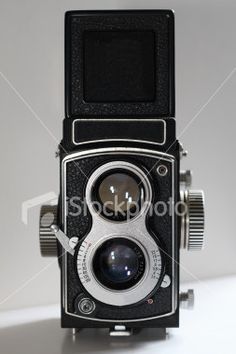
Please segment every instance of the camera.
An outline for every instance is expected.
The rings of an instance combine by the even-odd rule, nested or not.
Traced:
[[[43,256],[57,256],[61,275],[61,323],[63,328],[109,328],[111,336],[130,335],[134,330],[149,327],[164,329],[179,326],[179,306],[191,307],[193,303],[193,290],[179,294],[179,263],[180,249],[199,250],[203,247],[204,219],[204,203],[203,192],[189,190],[191,183],[191,171],[180,171],[180,160],[187,154],[176,137],[175,118],[174,38],[174,13],[170,10],[131,10],[127,11],[69,11],[65,17],[65,118],[63,124],[63,137],[57,154],[60,160],[60,189],[58,205],[42,205],[40,216],[40,247]]]

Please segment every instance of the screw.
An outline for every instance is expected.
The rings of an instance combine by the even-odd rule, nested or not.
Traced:
[[[149,298],[147,301],[147,303],[150,305],[154,303],[152,302],[154,302],[152,298]]]
[[[180,158],[185,157],[188,155],[188,151],[186,150],[184,150],[183,146],[180,142],[179,144],[180,150]]]
[[[50,226],[52,232],[56,233],[60,230],[59,229],[58,225],[52,224],[51,227]]]
[[[95,307],[95,303],[90,299],[88,298],[84,298],[80,300],[78,304],[78,307],[81,313],[86,314],[90,314],[94,311],[96,306]]]
[[[166,166],[164,165],[159,165],[157,169],[157,173],[161,176],[165,176],[167,174],[168,170]]]

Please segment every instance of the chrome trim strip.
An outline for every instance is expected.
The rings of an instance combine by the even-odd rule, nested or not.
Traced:
[[[172,197],[174,197],[175,158],[171,155],[164,153],[157,152],[154,150],[136,148],[116,147],[111,148],[105,148],[95,149],[84,151],[74,153],[66,156],[62,161],[61,167],[62,179],[63,183],[62,184],[62,212],[64,228],[64,232],[66,233],[66,213],[65,204],[66,198],[65,198],[66,174],[66,166],[67,162],[78,159],[90,156],[94,156],[104,154],[126,153],[127,154],[140,154],[144,156],[154,157],[155,158],[159,157],[161,160],[165,160],[171,163],[172,167]],[[109,322],[113,323],[117,322],[121,322],[122,320],[117,320],[102,319],[90,318],[83,316],[78,315],[67,311],[67,286],[66,288],[67,280],[67,254],[66,252],[62,259],[62,270],[64,282],[62,288],[62,304],[66,313],[71,316],[93,321],[104,322]],[[165,317],[172,315],[175,311],[177,306],[177,292],[175,292],[175,282],[172,278],[172,311],[168,313],[156,316],[146,318],[142,318],[129,320],[124,320],[122,321],[126,323],[130,322],[134,322],[147,321],[160,318]],[[172,257],[174,260],[175,254],[175,214],[172,210]],[[172,265],[172,275],[175,276],[175,263],[173,260]]]

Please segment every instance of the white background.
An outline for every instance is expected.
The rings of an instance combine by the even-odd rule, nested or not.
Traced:
[[[56,260],[41,258],[38,241],[38,222],[39,206],[31,208],[28,215],[28,225],[23,224],[21,215],[22,203],[32,198],[52,192],[58,193],[59,169],[54,154],[61,136],[64,111],[64,79],[63,75],[64,45],[64,11],[74,9],[121,9],[144,8],[174,8],[176,18],[176,117],[179,135],[187,127],[180,139],[189,153],[189,157],[182,163],[182,168],[192,168],[194,172],[194,188],[204,189],[206,196],[206,249],[200,253],[182,253],[181,261],[182,269],[182,282],[236,273],[235,203],[235,128],[236,50],[235,43],[236,23],[235,19],[236,2],[232,0],[164,1],[149,0],[141,1],[100,1],[16,0],[0,1],[0,42],[1,46],[0,65],[0,104],[1,126],[0,132],[1,150],[1,225],[0,270],[1,291],[0,298],[1,309],[8,309],[59,302],[59,272]],[[188,126],[194,116],[195,120]]]

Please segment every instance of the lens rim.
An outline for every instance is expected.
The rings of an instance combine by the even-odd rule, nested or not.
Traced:
[[[142,207],[142,204],[145,199],[145,190],[141,179],[133,172],[124,168],[113,168],[103,173],[99,176],[95,182],[93,187],[92,194],[93,201],[101,203],[101,209],[100,213],[103,217],[109,220],[114,221],[122,222],[127,220],[129,215],[131,219],[138,215]],[[101,199],[99,191],[102,182],[108,177],[119,173],[131,177],[137,184],[139,192],[139,197],[138,201],[135,201],[136,205],[132,206],[129,210],[123,211],[124,216],[118,211],[117,213],[104,205],[104,203]],[[138,208],[137,212],[136,210],[137,206]],[[97,210],[99,212],[98,207]],[[96,209],[96,203],[95,206]]]
[[[92,263],[93,272],[95,276],[102,286],[104,286],[110,290],[127,290],[137,285],[141,280],[145,274],[146,264],[145,256],[142,250],[136,242],[127,238],[121,237],[114,237],[114,238],[106,240],[99,246],[93,256]],[[118,241],[118,245],[122,245],[129,246],[133,250],[137,257],[138,265],[138,270],[136,274],[131,278],[126,281],[120,281],[114,282],[108,279],[101,270],[100,263],[99,259],[95,258],[100,256],[98,254],[105,246],[105,244],[113,243]]]
[[[111,161],[102,165],[95,170],[89,178],[86,186],[85,195],[86,200],[88,208],[94,218],[98,217],[108,222],[121,224],[134,221],[146,213],[150,206],[149,202],[151,202],[152,198],[152,187],[150,182],[144,171],[140,168],[134,164],[127,161],[121,160],[117,160],[115,161]],[[96,204],[96,195],[94,196],[94,188],[97,182],[103,175],[107,173],[111,174],[112,172],[117,170],[121,170],[126,173],[131,175],[134,179],[134,177],[141,182],[143,190],[143,194],[140,209],[135,215],[131,215],[132,217],[119,220],[110,218],[104,215]]]

